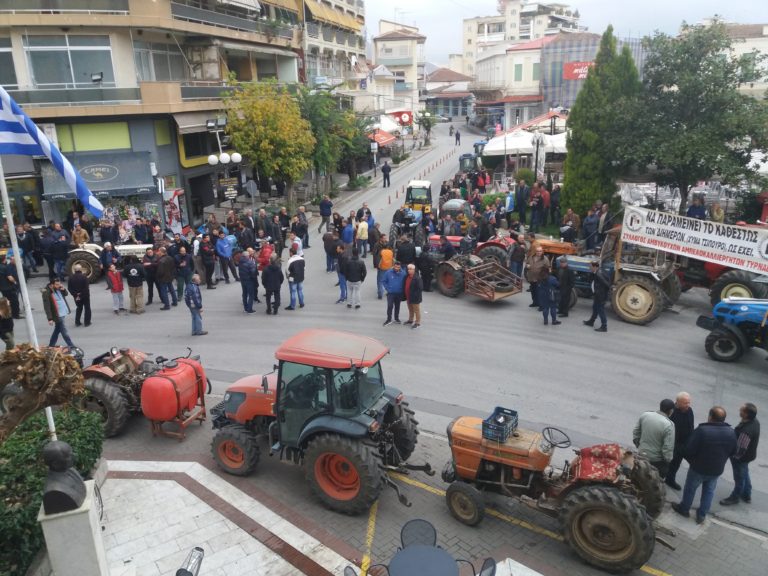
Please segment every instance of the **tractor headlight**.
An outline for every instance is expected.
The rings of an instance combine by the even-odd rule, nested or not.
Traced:
[[[232,414],[236,413],[240,405],[245,401],[246,395],[244,392],[226,392],[222,403],[224,412]]]

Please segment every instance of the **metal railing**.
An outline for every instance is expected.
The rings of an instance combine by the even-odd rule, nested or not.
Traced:
[[[236,15],[232,13],[212,10],[201,7],[203,5],[193,0],[181,0],[176,2],[171,2],[171,13],[173,18],[198,23],[262,34],[268,36],[289,39],[293,39],[293,30],[290,26],[275,25],[259,20],[250,19],[242,15]]]
[[[141,101],[140,88],[74,88],[76,89],[20,90],[13,90],[8,92],[19,104],[35,106],[64,106],[87,105],[113,105],[117,103],[137,103]]]
[[[216,100],[220,99],[229,94],[236,88],[228,86],[223,83],[207,82],[184,82],[180,88],[182,100]]]
[[[318,39],[320,35],[320,27],[317,23],[308,22],[304,25],[306,25],[306,30],[307,34],[310,38],[314,38]]]
[[[127,15],[129,11],[129,0],[25,0],[21,2],[17,0],[0,0],[0,13],[22,14],[35,13],[71,13],[94,14],[114,14]]]

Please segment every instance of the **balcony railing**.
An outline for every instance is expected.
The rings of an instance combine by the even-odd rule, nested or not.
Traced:
[[[307,36],[311,38],[319,39],[320,35],[320,27],[317,23],[307,22],[306,27]]]
[[[262,21],[252,19],[242,16],[206,9],[199,6],[199,2],[192,0],[182,0],[185,2],[171,2],[171,11],[173,18],[198,23],[261,34],[268,36],[289,39],[293,39],[293,31],[291,27],[285,26],[274,26]]]
[[[129,0],[25,0],[21,3],[17,0],[0,0],[0,13],[24,14],[33,13],[44,13],[48,14],[55,13],[116,14],[127,15],[129,11]]]
[[[117,103],[139,103],[141,99],[139,88],[74,88],[76,89],[26,90],[17,90],[8,92],[19,104],[34,106],[70,106],[93,105],[113,105]]]
[[[394,90],[395,92],[399,92],[412,91],[414,88],[414,84],[410,82],[404,82],[398,83],[396,82],[394,86]]]
[[[181,96],[182,100],[213,100],[220,99],[225,96],[230,94],[234,89],[234,87],[225,85],[222,83],[200,83],[186,82],[181,85]]]

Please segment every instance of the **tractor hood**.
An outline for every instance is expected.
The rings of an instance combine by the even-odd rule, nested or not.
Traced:
[[[237,380],[234,384],[227,388],[227,392],[243,392],[247,395],[257,390],[259,393],[263,393],[262,379],[263,375],[256,374],[258,375],[250,375]],[[273,394],[275,393],[277,384],[277,373],[271,373],[267,375],[268,390]]]
[[[750,321],[761,325],[768,314],[768,299],[732,298],[726,298],[714,306],[713,311],[715,318],[729,324]]]

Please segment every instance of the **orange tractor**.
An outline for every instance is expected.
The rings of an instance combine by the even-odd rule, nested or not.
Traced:
[[[552,462],[554,448],[569,448],[572,441],[559,429],[548,427],[539,432],[517,429],[517,412],[498,407],[490,418],[459,417],[449,424],[447,431],[452,457],[443,470],[442,479],[450,484],[446,493],[447,504],[452,515],[462,523],[473,526],[483,519],[485,507],[483,493],[492,492],[513,497],[559,520],[566,540],[581,558],[597,567],[615,572],[627,572],[641,567],[651,556],[656,538],[653,521],[661,512],[664,501],[664,488],[658,473],[647,460],[614,444],[604,444],[576,450],[576,456],[560,470],[553,469]]]
[[[384,485],[392,486],[402,503],[410,505],[387,475],[387,471],[421,470],[433,476],[430,464],[416,466],[405,463],[416,447],[418,432],[417,423],[400,390],[385,385],[381,361],[389,352],[388,347],[374,339],[339,331],[312,329],[303,331],[284,342],[274,353],[279,363],[271,374],[249,376],[238,381],[226,391],[223,402],[211,409],[214,427],[217,431],[212,443],[212,455],[218,466],[230,474],[248,475],[255,469],[260,458],[259,438],[267,439],[270,453],[304,466],[307,480],[314,494],[329,508],[346,514],[357,514],[368,510],[378,497]]]

